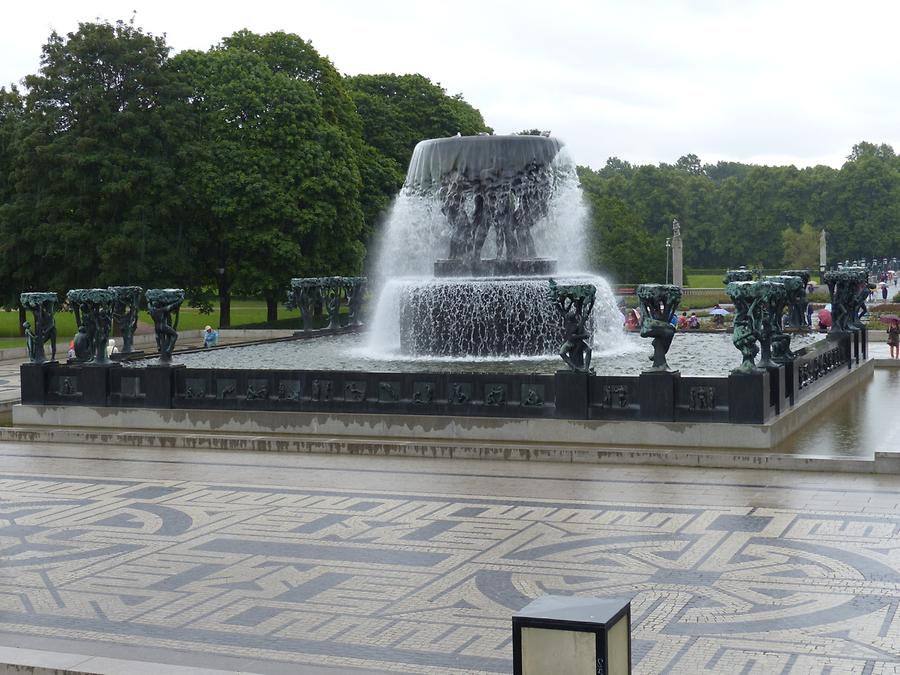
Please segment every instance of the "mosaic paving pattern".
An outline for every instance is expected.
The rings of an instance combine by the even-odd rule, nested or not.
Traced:
[[[7,403],[20,400],[20,382],[19,361],[6,361],[0,363],[0,403]]]
[[[121,644],[139,642],[150,647],[257,658],[263,671],[267,662],[314,663],[412,673],[506,673],[511,671],[510,615],[533,598],[545,593],[599,596],[633,594],[635,673],[900,673],[900,515],[849,515],[781,509],[715,508],[331,491],[176,482],[0,475],[0,631]]]

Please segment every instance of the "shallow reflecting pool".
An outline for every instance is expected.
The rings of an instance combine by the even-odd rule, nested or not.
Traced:
[[[862,385],[851,394],[838,400],[773,451],[810,455],[868,457],[873,456],[876,450],[900,451],[900,426],[897,421],[900,410],[900,369],[876,369],[873,378]]]
[[[354,333],[335,336],[244,346],[175,356],[174,361],[192,368],[218,368],[231,369],[254,368],[280,370],[294,369],[309,370],[359,370],[375,372],[506,372],[551,374],[565,366],[559,357],[470,358],[465,360],[406,356],[373,352],[369,347],[367,334]],[[677,333],[668,355],[669,366],[685,375],[725,375],[740,364],[740,354],[731,341],[731,335],[723,333]],[[652,341],[633,333],[623,333],[610,344],[595,345],[592,364],[598,374],[638,374],[648,367],[652,349]],[[795,336],[792,345],[797,348],[821,339],[819,335]],[[146,365],[153,361],[138,361],[134,365]]]

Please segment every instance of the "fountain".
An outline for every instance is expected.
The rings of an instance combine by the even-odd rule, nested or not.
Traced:
[[[403,189],[389,218],[376,269],[382,277],[370,340],[371,350],[389,355],[456,357],[552,356],[565,340],[564,319],[547,293],[550,276],[567,285],[593,285],[597,291],[590,329],[596,344],[610,344],[609,334],[621,331],[613,295],[604,278],[583,274],[584,214],[574,169],[558,139],[540,136],[476,136],[425,140],[415,147]]]
[[[75,359],[65,364],[44,361],[40,347],[50,335],[54,294],[23,297],[22,302],[50,302],[27,341],[32,363],[23,364],[21,420],[54,425],[85,422],[91,426],[235,430],[254,433],[358,435],[364,426],[383,439],[440,437],[472,441],[492,450],[496,441],[534,443],[570,442],[695,447],[699,433],[708,443],[768,448],[816,412],[824,388],[851,386],[866,376],[866,330],[856,324],[866,289],[864,276],[853,269],[827,275],[839,330],[817,342],[803,335],[793,351],[779,320],[787,304],[802,302],[804,276],[790,274],[754,281],[750,269],[730,270],[725,277],[736,308],[734,334],[677,338],[671,322],[683,292],[678,286],[650,284],[637,289],[643,312],[640,336],[654,339],[650,367],[632,335],[627,335],[607,281],[584,272],[585,212],[575,172],[558,139],[530,136],[486,136],[423,141],[415,150],[404,187],[393,207],[374,272],[369,278],[327,277],[291,279],[290,305],[302,310],[306,331],[292,337],[241,346],[174,352],[182,289],[149,289],[145,294],[157,336],[158,360],[129,357],[110,363],[103,350],[112,317],[128,313],[114,304],[118,296],[138,288],[75,289],[66,296],[80,315]],[[772,433],[746,435],[670,424],[720,423],[762,425],[787,413],[794,417]],[[379,297],[367,337],[357,331],[362,290],[371,283]],[[328,329],[313,332],[310,319],[319,300],[328,310]],[[60,417],[67,406],[104,409],[95,415]],[[727,365],[734,357],[731,340],[744,357],[740,369],[727,375]],[[501,426],[479,423],[483,417],[504,418]],[[342,300],[350,310],[347,325],[340,319]],[[411,420],[419,415],[435,418],[425,425]]]

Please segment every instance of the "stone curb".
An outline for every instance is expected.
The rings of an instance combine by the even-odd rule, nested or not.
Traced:
[[[161,433],[154,431],[131,431],[115,432],[85,429],[13,427],[0,429],[0,441],[100,445],[218,451],[299,453],[422,458],[471,459],[609,464],[626,464],[713,468],[735,468],[866,473],[900,473],[900,453],[877,451],[869,458],[782,454],[741,450],[698,450],[663,448],[602,447],[561,443],[552,445],[490,444],[458,442],[448,443],[429,441],[397,441],[374,437],[340,438],[320,436],[241,435],[205,433]]]

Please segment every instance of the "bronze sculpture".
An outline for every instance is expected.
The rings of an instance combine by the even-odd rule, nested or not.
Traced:
[[[793,284],[787,285],[789,309],[789,324],[791,328],[808,330],[810,327],[807,318],[807,306],[809,302],[806,290],[810,280],[811,275],[809,270],[785,270],[781,272],[780,277],[795,277],[801,280],[801,287],[795,290]]]
[[[824,278],[831,296],[832,314],[832,325],[829,332],[835,333],[854,332],[861,329],[862,325],[859,319],[866,311],[865,300],[868,295],[870,287],[866,270],[859,267],[844,267],[837,270],[826,272]]]
[[[726,291],[734,304],[735,314],[732,342],[741,353],[743,358],[741,365],[731,372],[738,373],[750,373],[756,370],[755,359],[760,350],[756,343],[761,330],[762,318],[761,304],[757,289],[757,282],[747,281],[735,281],[727,284]]]
[[[178,335],[177,330],[180,308],[185,298],[185,292],[181,289],[148,289],[145,293],[149,315],[153,319],[160,362],[171,363],[172,354]]]
[[[637,287],[636,293],[641,305],[641,336],[645,338],[653,338],[654,354],[649,358],[652,362],[651,371],[668,371],[669,367],[666,359],[666,355],[674,338],[675,328],[672,321],[682,297],[681,287],[665,284],[644,284]]]
[[[88,365],[105,366],[112,364],[107,354],[107,344],[112,322],[112,310],[115,294],[107,288],[94,288],[92,289],[73,289],[68,292],[66,297],[74,313],[79,330],[75,340],[76,358],[86,361]]]
[[[135,286],[117,286],[108,288],[114,293],[115,297],[112,307],[112,315],[115,323],[122,335],[123,341],[122,353],[133,353],[133,339],[137,324],[142,288]]]
[[[32,334],[30,323],[26,329],[26,343],[29,359],[34,363],[43,363],[46,359],[44,348],[45,343],[49,341],[51,348],[51,361],[55,360],[57,333],[54,314],[58,304],[58,297],[56,293],[45,292],[20,293],[20,305],[27,310],[31,310],[34,322],[34,330]]]
[[[591,371],[590,364],[592,351],[589,345],[590,333],[586,328],[586,324],[592,310],[597,289],[592,285],[559,285],[551,278],[549,282],[549,296],[555,307],[563,319],[565,340],[559,349],[559,355],[572,371],[586,373]]]

